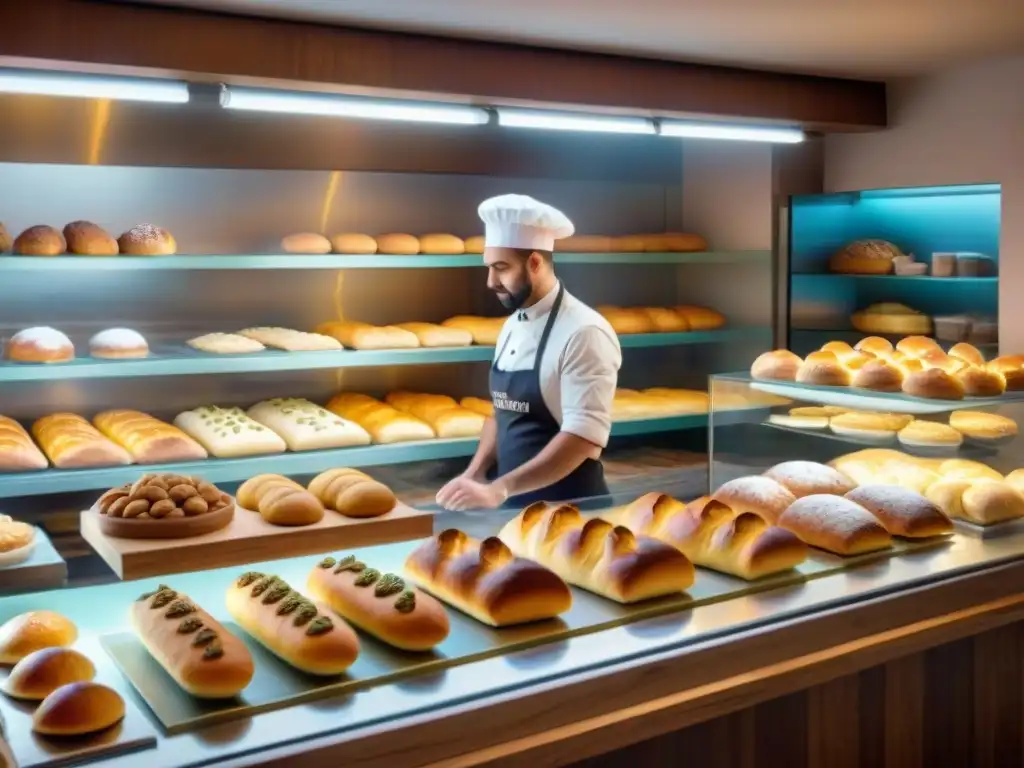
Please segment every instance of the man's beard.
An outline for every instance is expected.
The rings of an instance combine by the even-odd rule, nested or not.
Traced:
[[[514,293],[508,292],[496,292],[498,299],[505,308],[511,312],[519,310],[526,302],[532,293],[533,287],[531,281],[527,278],[522,288],[518,291]]]

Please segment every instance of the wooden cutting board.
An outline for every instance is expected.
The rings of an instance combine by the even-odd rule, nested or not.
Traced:
[[[108,537],[101,532],[95,508],[80,513],[81,534],[122,580],[128,580],[248,564],[294,556],[324,553],[348,548],[425,538],[433,533],[433,513],[416,509],[399,503],[394,510],[381,517],[361,519],[348,518],[329,510],[320,522],[308,526],[294,527],[275,526],[265,522],[259,514],[237,506],[232,523],[219,531],[183,539],[120,539]]]

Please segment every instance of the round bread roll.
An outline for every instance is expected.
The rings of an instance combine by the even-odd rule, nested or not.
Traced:
[[[13,245],[13,239],[8,231],[2,222],[0,222],[0,253],[5,253],[11,249]]]
[[[953,530],[952,523],[939,507],[920,494],[912,490],[893,485],[870,484],[861,486],[845,494],[846,499],[858,504],[875,516],[891,535],[907,538],[923,538],[947,534]]]
[[[968,365],[953,373],[963,387],[967,396],[982,397],[995,397],[1001,395],[1005,392],[1007,383],[1005,376],[1001,373],[988,368],[972,365]]]
[[[176,242],[174,238],[166,229],[150,224],[140,224],[130,229],[118,238],[118,244],[121,254],[128,255],[151,256],[174,255],[177,250]]]
[[[985,366],[985,359],[981,352],[974,346],[963,341],[952,346],[948,353],[950,357],[962,360],[972,365]]]
[[[870,353],[876,356],[886,356],[893,351],[894,348],[891,342],[879,336],[870,336],[862,339],[854,346],[854,350]]]
[[[756,379],[794,381],[798,370],[804,360],[787,349],[779,349],[764,353],[757,357],[751,367],[751,376]]]
[[[910,373],[905,376],[902,389],[904,393],[912,396],[931,399],[959,400],[964,398],[965,392],[964,385],[952,375],[939,368],[930,368],[924,370]]]
[[[798,460],[783,462],[772,467],[763,475],[774,480],[786,488],[797,498],[817,494],[844,495],[858,486],[853,481],[834,468],[815,462]]]
[[[48,327],[35,327],[19,331],[6,342],[4,355],[6,359],[14,362],[37,363],[57,363],[72,360],[75,356],[74,347],[69,338],[58,330]]]
[[[325,236],[315,233],[296,233],[284,237],[281,242],[281,246],[285,253],[294,254],[329,254],[332,250],[332,243]]]
[[[76,221],[68,224],[64,227],[63,234],[66,242],[67,250],[70,254],[93,256],[111,256],[119,254],[119,248],[116,240],[103,229],[94,223],[86,221]]]
[[[926,334],[932,332],[932,321],[930,317],[906,305],[894,302],[881,302],[857,311],[851,315],[851,323],[856,330],[869,334],[907,335],[912,334]]]
[[[419,239],[419,253],[430,255],[457,255],[465,253],[465,242],[460,238],[450,234],[424,234]]]
[[[811,406],[793,408],[786,414],[771,414],[768,422],[781,426],[802,429],[824,429],[828,427],[831,414],[824,408]]]
[[[869,353],[863,353],[855,351],[851,354],[840,358],[841,365],[851,372],[858,371],[870,362],[876,361],[879,359]]]
[[[962,361],[951,358],[941,349],[936,349],[923,352],[915,358],[921,361],[924,367],[929,368],[940,368],[951,373],[958,369],[965,364]]]
[[[893,272],[893,262],[896,257],[903,255],[898,247],[887,241],[876,239],[867,239],[852,242],[844,246],[833,254],[829,263],[830,271],[847,274],[887,274]]]
[[[936,504],[947,516],[968,521],[980,525],[989,525],[1024,517],[1024,495],[1012,485],[1003,481],[986,479],[968,480],[956,480],[942,479],[929,486],[925,493],[926,498]]]
[[[378,235],[376,239],[378,246],[378,252],[382,254],[395,255],[415,255],[420,253],[420,239],[410,234],[395,233],[387,234]]]
[[[147,357],[149,353],[148,345],[144,337],[134,330],[125,328],[113,328],[102,331],[91,338],[89,344],[91,357],[109,359],[142,358]]]
[[[852,380],[852,386],[860,388],[883,392],[901,392],[904,375],[899,368],[881,359],[873,359],[855,371]]]
[[[1019,391],[1024,390],[1024,356],[1016,355],[1000,356],[987,364],[987,369],[1001,374],[1004,378],[1006,385],[1006,391]]]
[[[473,236],[465,239],[465,252],[471,254],[482,254],[485,249],[485,236]]]
[[[334,496],[333,509],[346,517],[359,518],[377,517],[388,513],[394,508],[396,501],[394,493],[385,485],[369,478],[349,478],[332,485],[330,489]]]
[[[718,488],[711,498],[729,507],[735,515],[749,512],[757,515],[773,526],[779,517],[796,499],[791,491],[773,479],[763,476],[746,476],[731,480]]]
[[[14,664],[34,652],[45,648],[69,646],[74,643],[78,635],[77,628],[71,621],[59,614],[51,611],[41,610],[21,614],[10,619],[0,627],[0,664]]]
[[[67,245],[62,234],[54,228],[46,225],[37,225],[24,230],[13,242],[13,252],[19,255],[42,256],[55,256],[65,253]]]
[[[45,698],[33,716],[32,730],[40,734],[50,736],[78,736],[106,729],[121,721],[125,715],[125,706],[121,695],[107,686],[92,682],[76,682],[60,687]]]
[[[3,683],[3,692],[14,698],[39,701],[44,699],[55,690],[67,684],[92,680],[96,672],[94,665],[87,657],[74,649],[61,647],[52,647],[38,650],[21,659],[14,667],[8,677]]]
[[[921,420],[915,420],[898,432],[898,438],[900,442],[908,446],[954,448],[960,445],[963,439],[961,433],[949,425],[936,422]]]
[[[343,254],[368,255],[377,253],[378,246],[377,241],[369,235],[356,233],[343,233],[331,237],[331,246],[334,253]]]
[[[841,360],[856,354],[857,350],[847,343],[842,341],[830,341],[821,347],[819,351],[828,352],[832,353]]]
[[[966,438],[983,442],[997,442],[1014,438],[1018,433],[1018,425],[1013,419],[1000,415],[977,411],[959,410],[950,413],[949,424]]]
[[[836,434],[876,440],[889,440],[900,430],[904,428],[912,422],[912,417],[904,414],[871,412],[861,412],[852,411],[836,415],[830,418],[830,430]]]
[[[920,358],[925,356],[930,353],[937,353],[944,354],[939,344],[933,339],[925,336],[917,335],[912,335],[902,339],[895,345],[897,350],[910,357]]]
[[[797,370],[796,379],[799,383],[822,386],[850,386],[852,378],[850,371],[843,367],[836,356],[832,352],[819,352],[809,354]]]

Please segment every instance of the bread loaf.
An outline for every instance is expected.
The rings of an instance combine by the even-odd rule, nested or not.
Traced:
[[[405,561],[405,572],[424,589],[440,599],[485,624],[500,627],[548,619],[565,612],[571,607],[572,598],[569,589],[561,578],[540,564],[515,556],[497,536],[478,541],[455,529],[448,529],[420,544]]]
[[[803,363],[803,359],[786,349],[779,349],[764,353],[757,357],[751,367],[750,374],[754,379],[770,380],[795,381],[797,372]]]
[[[328,321],[317,326],[316,333],[332,337],[338,340],[347,348],[360,350],[417,348],[421,345],[416,334],[395,326],[375,326],[365,323],[350,321]]]
[[[899,248],[891,243],[883,240],[873,240],[869,239],[854,241],[842,247],[833,254],[829,263],[829,268],[831,272],[854,274],[888,274],[892,272],[894,259],[903,255]]]
[[[444,395],[404,392],[391,392],[386,397],[387,403],[398,409],[414,416],[429,424],[439,438],[458,438],[479,436],[487,419],[479,413],[462,407],[452,398]]]
[[[856,483],[836,469],[820,463],[808,461],[787,461],[775,465],[764,472],[764,476],[776,481],[788,490],[797,498],[817,494],[845,495],[856,487]]]
[[[620,603],[630,603],[685,591],[694,581],[694,566],[677,548],[651,537],[635,535],[627,528],[596,518],[585,521],[577,508],[570,505],[550,506],[542,501],[529,506],[502,528],[499,537],[513,554],[535,561],[549,568],[565,581]]]
[[[475,412],[487,418],[493,417],[494,413],[493,402],[489,399],[485,399],[469,396],[471,397],[464,397],[459,401],[459,405],[464,408]]]
[[[93,422],[97,429],[108,438],[127,450],[137,464],[148,464],[205,459],[209,455],[202,446],[178,428],[139,411],[127,410],[111,410],[95,415]]]
[[[281,240],[281,247],[285,253],[294,254],[329,254],[332,250],[332,243],[325,236],[314,233],[299,233],[286,236]]]
[[[555,253],[603,253],[612,251],[612,238],[598,235],[573,235],[555,241]]]
[[[465,242],[460,238],[450,234],[427,234],[419,237],[419,252],[423,254],[452,255],[457,255],[465,253]]]
[[[846,494],[845,498],[859,505],[875,516],[890,535],[908,538],[923,538],[947,534],[953,530],[952,523],[939,507],[917,492],[897,486],[885,485],[863,485]]]
[[[24,230],[13,242],[13,252],[18,255],[37,256],[54,256],[63,254],[66,250],[66,243],[62,234],[52,227],[45,225],[36,225]]]
[[[132,463],[132,458],[128,451],[105,437],[83,417],[70,413],[55,413],[38,419],[32,426],[32,433],[54,467],[63,469],[127,465]]]
[[[792,532],[809,545],[843,556],[857,555],[886,548],[892,544],[890,535],[872,514],[858,504],[840,496],[817,494],[798,499],[779,516],[778,525]]]
[[[312,675],[339,675],[349,668],[358,656],[359,644],[356,635],[346,624],[294,590],[283,579],[251,570],[243,574],[226,590],[226,602],[228,611],[241,628],[277,656],[295,668]]]
[[[255,404],[247,410],[248,416],[272,430],[282,437],[291,451],[301,451],[346,447],[356,445],[366,445],[371,442],[370,435],[356,423],[346,420],[307,400],[299,398],[276,398]]]
[[[244,354],[264,351],[266,347],[258,341],[239,334],[225,333],[210,333],[188,340],[187,344],[194,349],[203,352],[213,354]]]
[[[689,330],[689,325],[685,317],[674,309],[653,307],[648,307],[642,309],[653,326],[652,330],[656,332],[683,332]]]
[[[433,597],[408,584],[396,574],[382,573],[368,566],[351,555],[338,558],[325,557],[312,569],[306,585],[309,594],[360,629],[394,647],[409,651],[428,651],[442,642],[449,635],[449,619],[442,605]]]
[[[254,665],[251,655],[241,640],[226,631],[221,624],[185,595],[162,585],[142,595],[131,605],[129,616],[132,626],[149,653],[186,692],[198,698],[211,699],[232,698],[244,690],[254,675]]]
[[[679,305],[673,309],[685,320],[690,331],[701,331],[718,329],[726,325],[727,319],[723,314],[711,308],[691,305]]]
[[[2,691],[13,698],[38,701],[44,699],[55,690],[67,684],[92,680],[96,671],[91,661],[81,653],[73,649],[64,647],[52,647],[38,650],[24,657],[16,664],[3,684]]]
[[[294,481],[280,475],[267,474],[254,476],[241,485],[237,493],[237,502],[246,509],[257,511],[269,524],[283,526],[303,526],[319,522],[324,517],[324,506],[316,497]]]
[[[377,235],[378,253],[392,255],[414,255],[420,253],[420,240],[413,235],[397,233]]]
[[[438,324],[418,322],[398,323],[395,327],[414,334],[419,341],[419,345],[423,347],[443,347],[468,346],[473,343],[473,335],[467,330],[460,328],[446,327]]]
[[[27,431],[17,422],[5,416],[0,416],[0,472],[17,472],[44,469],[48,466],[47,459],[32,440]]]
[[[157,255],[174,255],[177,250],[176,240],[166,229],[149,224],[141,224],[127,231],[119,237],[118,244],[121,254],[146,256]]]
[[[775,525],[783,511],[796,501],[796,496],[784,486],[769,477],[759,476],[744,476],[727,482],[718,488],[711,498],[724,504],[737,514],[748,512],[758,515],[771,524]]]
[[[929,316],[900,303],[892,302],[884,302],[871,305],[851,314],[851,325],[861,333],[874,334],[899,335],[926,334],[932,333],[932,321]]]
[[[726,505],[706,497],[686,505],[664,494],[648,493],[631,503],[616,517],[616,521],[638,534],[654,537],[679,549],[696,565],[748,580],[752,580],[791,569],[805,560],[808,552],[806,545],[792,533],[767,523],[758,515],[751,513],[736,514]]]
[[[327,409],[340,416],[356,423],[369,433],[374,443],[381,444],[433,439],[436,435],[430,425],[422,420],[366,395],[355,393],[338,393],[327,404]]]
[[[65,334],[53,328],[43,326],[24,329],[14,334],[5,344],[4,356],[8,361],[26,363],[60,363],[72,360],[75,355],[74,346]]]
[[[72,645],[78,637],[78,631],[73,622],[56,612],[45,610],[38,610],[21,614],[7,620],[0,628],[0,664],[13,665],[29,655],[44,648],[64,647]]]
[[[464,330],[470,333],[475,344],[491,346],[495,345],[507,318],[495,318],[459,315],[448,319],[442,322],[441,326]]]
[[[596,308],[618,335],[626,335],[655,332],[655,326],[651,319],[643,309],[624,308],[609,306],[601,306]]]
[[[947,516],[984,526],[1017,519],[1024,517],[1024,494],[1007,481],[984,479],[942,479],[930,485],[925,492],[927,499],[937,505]]]
[[[113,256],[119,254],[119,248],[116,240],[103,229],[94,223],[86,221],[76,221],[68,224],[64,227],[63,234],[66,244],[68,253],[79,255],[96,256]]]
[[[708,243],[703,237],[690,233],[667,232],[667,233],[645,236],[645,250],[656,252],[662,251],[673,252],[699,252],[708,250]]]
[[[349,468],[339,468],[326,471],[318,475],[310,482],[309,491],[327,508],[335,511],[347,517],[360,518],[377,517],[386,514],[395,508],[397,500],[390,488],[358,470]]]
[[[110,728],[125,717],[125,704],[119,693],[104,685],[89,681],[71,683],[57,689],[44,699],[37,710],[33,713],[32,731],[45,736],[70,737],[81,736]]]
[[[330,336],[317,333],[308,333],[286,328],[272,327],[254,327],[237,331],[240,335],[259,342],[265,346],[291,352],[304,351],[334,351],[343,349],[341,342]]]
[[[350,233],[342,233],[332,237],[330,242],[334,253],[341,254],[366,255],[375,254],[378,249],[377,241],[372,237],[366,234]]]
[[[221,458],[235,458],[284,452],[287,447],[283,439],[271,430],[249,418],[241,408],[221,408],[217,406],[203,406],[177,414],[174,424],[199,442],[211,455]]]

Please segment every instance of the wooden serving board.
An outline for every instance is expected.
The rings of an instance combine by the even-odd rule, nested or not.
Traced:
[[[80,513],[81,535],[123,581],[261,562],[287,557],[315,554],[356,547],[426,538],[432,534],[433,513],[416,509],[399,503],[394,510],[381,517],[364,519],[348,518],[329,510],[320,522],[308,526],[290,527],[270,525],[258,514],[236,505],[234,520],[227,527],[214,532],[184,539],[119,539],[106,536],[100,531],[98,514],[94,508]]]
[[[29,557],[21,563],[0,567],[0,594],[8,594],[46,590],[64,586],[67,580],[67,565],[43,530],[37,527],[35,533],[34,547]]]

